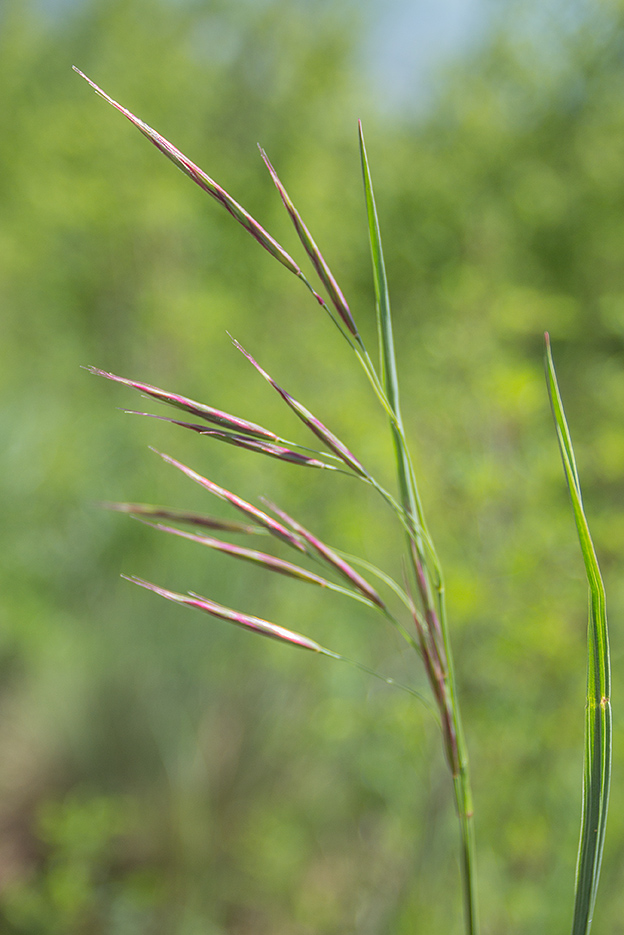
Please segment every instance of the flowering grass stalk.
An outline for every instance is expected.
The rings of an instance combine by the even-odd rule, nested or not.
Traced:
[[[468,763],[448,625],[442,569],[426,523],[402,420],[391,311],[381,236],[363,132],[359,124],[360,151],[371,252],[376,309],[379,365],[373,365],[343,292],[263,149],[259,149],[314,271],[329,298],[327,303],[285,249],[233,198],[167,140],[109,96],[83,75],[95,91],[126,116],[159,150],[226,209],[266,250],[307,286],[353,350],[387,416],[396,469],[398,497],[387,491],[338,437],[270,376],[236,340],[235,345],[324,448],[322,452],[289,442],[268,429],[180,395],[90,367],[91,372],[130,387],[157,401],[193,415],[200,423],[141,412],[226,443],[304,467],[336,470],[373,487],[383,498],[403,532],[406,544],[403,586],[377,567],[328,545],[282,509],[268,502],[263,511],[166,454],[159,455],[195,482],[245,515],[247,522],[223,521],[199,514],[143,504],[106,504],[110,508],[125,512],[155,528],[306,583],[346,595],[378,611],[395,626],[423,663],[434,703],[414,691],[287,628],[229,608],[194,593],[180,594],[133,576],[127,579],[173,602],[187,605],[262,635],[343,661],[412,693],[437,713],[448,766],[452,777],[460,835],[461,871],[466,935],[479,935],[473,807]],[[602,584],[584,513],[573,452],[548,345],[547,360],[549,386],[555,421],[591,590],[590,649],[583,820],[579,855],[573,935],[587,935],[591,921],[603,844],[609,781],[610,727],[608,644]],[[322,575],[263,551],[229,543],[200,532],[180,529],[178,525],[244,535],[267,535],[297,552],[298,557],[323,568]],[[367,578],[353,567],[377,578],[402,601],[407,620],[397,618]],[[164,520],[178,524],[174,526],[153,521]]]

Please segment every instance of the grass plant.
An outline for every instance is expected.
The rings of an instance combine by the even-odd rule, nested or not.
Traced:
[[[286,390],[235,339],[233,343],[310,432],[312,448],[301,446],[259,425],[175,393],[91,367],[93,373],[122,384],[200,421],[193,421],[131,410],[127,412],[159,418],[224,443],[309,469],[343,473],[374,489],[385,501],[390,520],[398,524],[406,541],[402,574],[393,577],[360,558],[348,556],[323,541],[282,508],[269,502],[257,507],[170,456],[157,452],[164,461],[242,514],[245,520],[227,520],[148,504],[114,503],[105,506],[131,515],[159,531],[178,536],[281,575],[333,591],[370,607],[392,623],[424,666],[432,698],[427,698],[289,628],[224,606],[196,593],[181,594],[132,575],[127,579],[175,603],[187,605],[251,631],[353,665],[416,696],[433,711],[439,723],[447,763],[452,779],[458,821],[465,932],[470,935],[479,933],[474,819],[468,755],[464,735],[446,608],[443,572],[425,517],[402,418],[391,309],[381,235],[362,126],[358,127],[377,319],[378,363],[370,356],[342,290],[264,150],[259,150],[318,280],[317,288],[285,249],[219,185],[164,138],[79,72],[100,95],[122,113],[171,161],[223,207],[275,259],[301,280],[352,350],[386,416],[395,465],[397,494],[386,489],[344,442]],[[547,381],[558,438],[590,590],[588,678],[583,805],[572,934],[579,935],[590,931],[603,849],[609,789],[611,730],[609,652],[604,589],[584,510],[576,465],[547,335],[546,344]],[[263,550],[237,545],[215,537],[214,532],[269,538],[297,554],[297,564]],[[368,578],[377,577],[377,588]]]

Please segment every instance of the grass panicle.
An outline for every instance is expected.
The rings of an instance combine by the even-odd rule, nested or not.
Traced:
[[[215,199],[277,260],[305,283],[353,349],[389,422],[389,446],[395,459],[396,495],[383,488],[339,438],[270,376],[236,340],[234,344],[330,453],[320,453],[280,438],[264,428],[183,397],[93,368],[88,369],[201,419],[202,424],[155,416],[231,445],[291,463],[345,473],[371,485],[384,498],[405,541],[402,588],[391,575],[360,558],[330,547],[285,511],[264,500],[272,516],[164,453],[159,456],[198,484],[245,515],[246,523],[222,521],[198,514],[141,504],[109,504],[108,508],[131,514],[154,528],[298,580],[348,595],[378,610],[400,631],[423,664],[433,700],[321,645],[306,636],[254,616],[235,611],[192,592],[182,595],[135,577],[127,579],[169,600],[194,607],[254,632],[340,660],[412,694],[436,713],[453,785],[459,835],[465,935],[479,934],[474,818],[467,749],[465,741],[447,616],[443,572],[426,523],[402,417],[390,298],[378,215],[363,129],[359,122],[360,155],[371,256],[378,345],[378,365],[374,366],[341,289],[263,149],[261,154],[298,236],[330,300],[331,308],[315,291],[293,259],[231,196],[163,137],[124,108],[87,78],[94,89],[133,123],[154,145]],[[589,657],[583,811],[577,874],[573,935],[587,935],[591,924],[603,846],[609,785],[611,730],[609,655],[604,590],[584,511],[574,455],[547,339],[547,375],[553,413],[590,590]],[[155,520],[226,532],[268,534],[341,579],[341,585],[268,553],[228,543],[202,533],[190,532]],[[400,603],[405,623],[391,612],[386,602],[356,567],[380,580]]]

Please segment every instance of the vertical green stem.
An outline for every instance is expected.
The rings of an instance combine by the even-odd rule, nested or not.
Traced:
[[[402,504],[411,527],[408,537],[408,550],[411,557],[425,617],[428,621],[428,633],[433,653],[443,661],[442,684],[432,685],[439,704],[447,757],[452,774],[456,806],[460,828],[461,860],[466,935],[478,935],[475,835],[467,750],[463,732],[445,604],[443,580],[439,562],[427,531],[421,502],[402,423],[389,294],[378,219],[362,129],[360,124],[360,146],[369,228],[376,302],[382,384],[390,409],[390,427],[395,455],[398,481]]]
[[[473,804],[469,768],[469,761],[457,693],[452,650],[449,637],[445,604],[444,589],[442,584],[437,595],[440,609],[440,620],[447,662],[447,688],[455,738],[456,763],[453,770],[453,781],[456,805],[460,826],[463,893],[466,928],[469,935],[477,935],[479,930],[476,867],[476,845]]]

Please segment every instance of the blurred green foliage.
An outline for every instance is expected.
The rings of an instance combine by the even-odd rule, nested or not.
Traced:
[[[293,628],[418,687],[425,681],[410,655],[374,615],[167,537],[97,508],[97,500],[138,500],[229,514],[146,449],[151,443],[251,500],[266,494],[331,542],[399,573],[401,539],[380,502],[348,481],[304,472],[116,411],[139,398],[79,369],[88,363],[186,394],[295,436],[295,421],[230,344],[226,329],[389,483],[392,462],[382,420],[360,373],[306,291],[69,70],[74,63],[198,162],[298,257],[295,235],[253,146],[260,139],[334,270],[370,346],[374,340],[374,317],[354,118],[364,116],[394,302],[406,423],[416,452],[426,511],[445,565],[457,664],[474,775],[484,935],[566,930],[571,914],[581,786],[586,593],[542,376],[542,332],[549,329],[610,604],[614,676],[614,788],[594,930],[624,933],[624,805],[621,713],[624,522],[624,3],[608,0],[576,8],[565,20],[528,25],[511,2],[482,48],[447,71],[429,113],[414,120],[377,111],[356,67],[361,15],[346,3],[86,0],[53,17],[32,0],[5,0],[0,15],[0,403],[3,542],[0,564],[0,931],[9,935],[170,935],[327,935],[462,931],[452,794],[435,725],[413,700],[351,671],[168,604],[119,580],[122,570],[182,591],[190,589]]]

